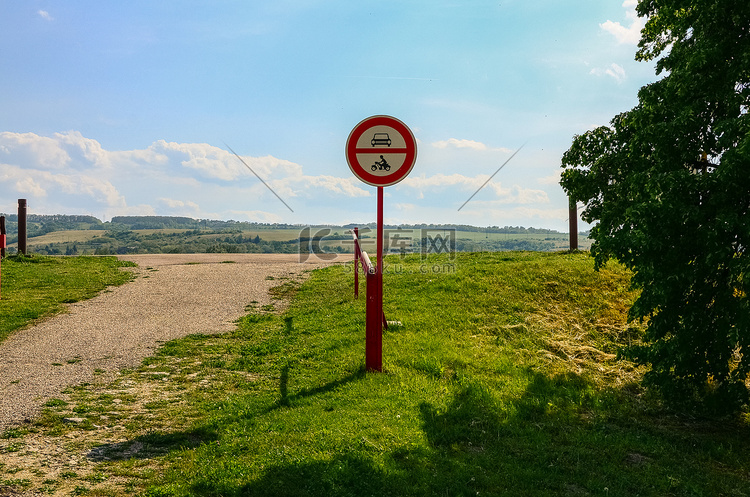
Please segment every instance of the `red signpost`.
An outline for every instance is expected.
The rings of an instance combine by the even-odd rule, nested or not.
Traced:
[[[366,340],[366,370],[382,371],[382,333],[384,321],[383,306],[383,286],[382,282],[383,268],[383,187],[398,183],[410,173],[415,163],[417,154],[416,141],[410,129],[398,119],[388,116],[379,115],[370,117],[357,124],[348,137],[346,144],[346,158],[352,173],[365,183],[377,187],[377,230],[376,234],[377,256],[377,266],[373,268],[374,278],[370,276],[371,265],[365,265],[366,253],[360,251],[357,234],[355,230],[355,256],[361,252],[365,257],[360,258],[367,273]],[[359,262],[355,262],[355,275],[358,268]]]

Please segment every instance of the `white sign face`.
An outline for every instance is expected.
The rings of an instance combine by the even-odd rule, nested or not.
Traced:
[[[347,161],[352,172],[364,182],[374,186],[390,186],[400,181],[409,174],[416,161],[416,140],[407,126],[399,120],[389,116],[374,116],[364,120],[357,125],[350,134],[346,146]]]

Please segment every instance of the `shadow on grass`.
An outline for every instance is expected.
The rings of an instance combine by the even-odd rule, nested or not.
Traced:
[[[217,439],[218,435],[215,429],[203,427],[190,430],[167,433],[151,433],[137,437],[134,439],[121,442],[101,445],[93,448],[85,455],[91,461],[98,462],[112,460],[141,459],[147,459],[164,455],[169,452],[179,450],[194,448]]]
[[[97,446],[90,450],[86,455],[89,460],[97,462],[110,460],[145,459],[162,456],[172,451],[194,448],[219,439],[216,427],[236,421],[232,419],[227,419],[223,421],[214,421],[210,426],[195,428],[190,430],[167,433],[151,433],[137,437],[132,440]],[[362,368],[344,377],[329,382],[316,388],[308,389],[303,389],[296,393],[289,394],[288,387],[290,366],[285,363],[281,368],[279,391],[281,397],[267,409],[259,413],[262,415],[282,407],[293,407],[295,402],[313,396],[327,393],[365,376],[365,370]]]
[[[351,453],[337,456],[330,460],[277,466],[268,469],[262,478],[250,484],[239,487],[198,480],[191,488],[191,494],[202,496],[293,496],[297,497],[316,496],[349,496],[353,497],[376,496],[397,496],[410,495],[407,475],[400,477],[387,474],[383,469],[376,467],[370,459]]]
[[[750,495],[750,480],[746,461],[750,460],[750,431],[740,426],[703,432],[700,423],[686,423],[667,416],[649,418],[642,414],[639,419],[617,412],[617,394],[609,398],[577,375],[567,375],[551,378],[530,372],[530,381],[523,395],[505,405],[483,386],[469,384],[458,387],[447,406],[440,408],[425,402],[420,405],[422,425],[428,444],[425,448],[406,443],[401,447],[376,453],[353,449],[325,460],[295,462],[271,466],[258,480],[242,485],[215,481],[208,475],[196,476],[190,487],[192,494],[203,496],[398,496],[447,495],[580,496],[595,495],[618,496],[645,495]]]
[[[279,392],[280,396],[277,402],[272,405],[266,412],[282,407],[293,406],[295,402],[310,397],[328,393],[357,380],[364,378],[366,373],[363,367],[341,378],[334,380],[315,388],[304,388],[293,394],[289,394],[289,378],[290,368],[288,364],[284,364],[281,368],[280,373]]]

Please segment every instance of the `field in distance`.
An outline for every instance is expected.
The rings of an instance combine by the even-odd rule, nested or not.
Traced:
[[[144,217],[117,217],[105,223],[88,216],[30,216],[28,220],[27,247],[32,252],[50,255],[98,255],[152,253],[288,253],[309,252],[352,253],[353,245],[350,230],[353,226],[312,226],[201,220],[186,218],[148,216]],[[569,234],[551,230],[517,227],[495,227],[413,225],[409,226],[386,226],[385,243],[390,253],[427,251],[486,252],[513,250],[542,251],[565,250],[569,248]],[[360,235],[366,251],[375,252],[375,224],[360,226]],[[11,252],[17,248],[17,227],[15,216],[8,216],[8,245]],[[579,248],[586,251],[590,248],[591,241],[583,234],[579,236]]]

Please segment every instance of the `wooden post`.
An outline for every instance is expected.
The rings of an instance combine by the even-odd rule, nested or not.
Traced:
[[[4,258],[6,255],[6,246],[7,242],[6,231],[6,221],[5,216],[0,216],[0,258]]]
[[[6,244],[6,232],[5,217],[0,215],[0,300],[1,298],[1,287],[2,289],[1,280],[1,268],[2,260],[5,256],[6,248],[5,250]]]
[[[570,243],[570,250],[573,251],[578,250],[578,233],[577,222],[578,218],[577,209],[577,202],[571,198],[569,202],[569,221]]]
[[[27,199],[18,199],[18,252],[26,256],[27,252]]]

